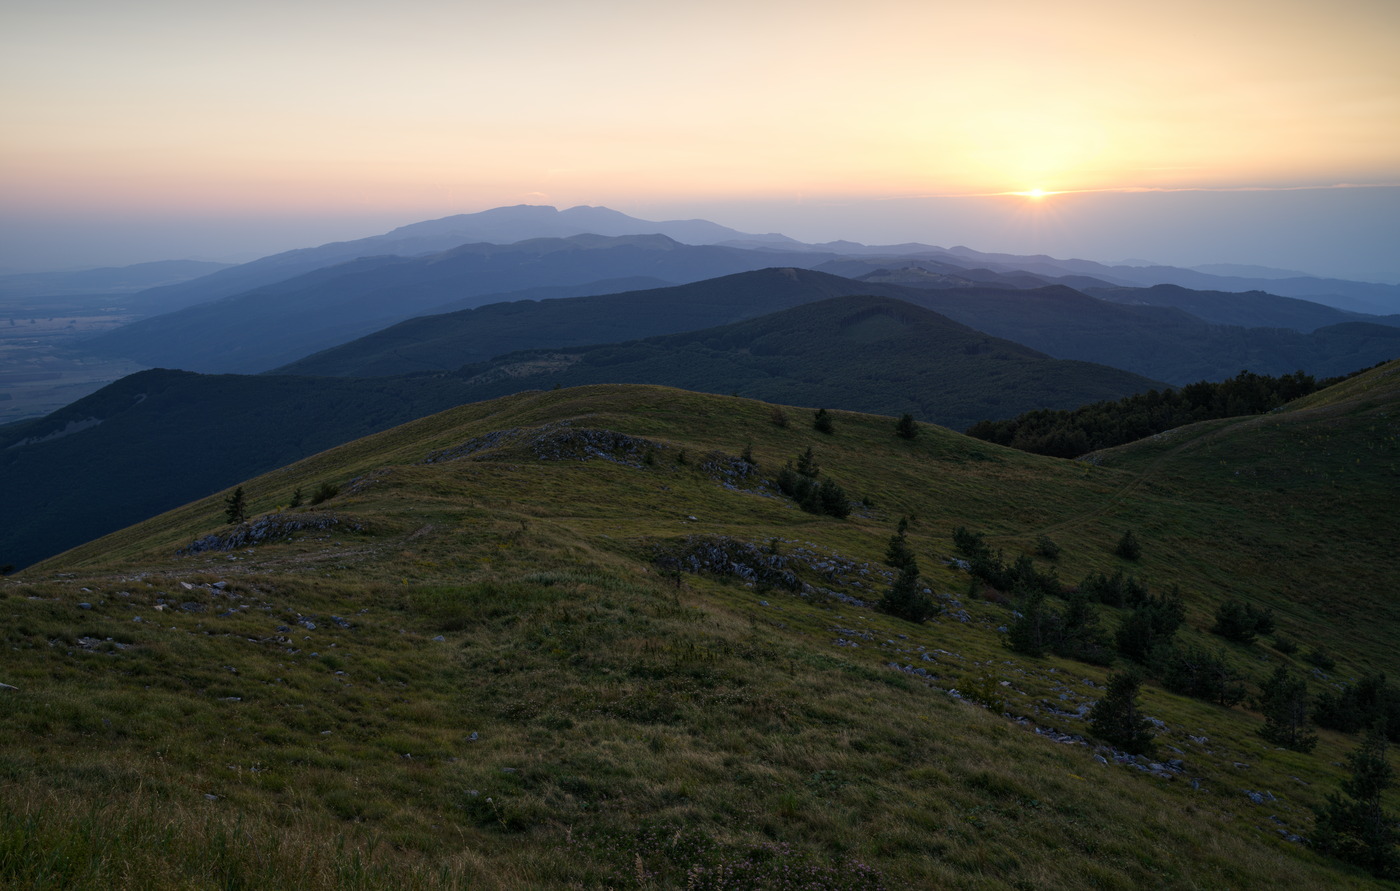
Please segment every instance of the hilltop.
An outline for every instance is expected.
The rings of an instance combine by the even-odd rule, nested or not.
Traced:
[[[15,882],[43,873],[66,887],[783,887],[782,881],[825,888],[1002,887],[1371,887],[1370,879],[1299,844],[1355,738],[1326,729],[1312,754],[1284,751],[1261,739],[1259,714],[1185,697],[1151,682],[1142,694],[1161,761],[1137,760],[1090,737],[1083,716],[1101,695],[1108,668],[1004,647],[1016,600],[972,582],[955,561],[954,527],[983,531],[991,545],[1068,581],[1124,569],[1158,592],[1180,586],[1186,643],[1214,647],[1253,687],[1277,664],[1305,671],[1314,692],[1366,670],[1397,671],[1396,616],[1385,595],[1398,581],[1381,518],[1395,502],[1400,365],[1389,364],[1264,418],[1217,421],[1075,463],[1023,454],[926,425],[906,440],[889,417],[832,411],[833,432],[818,433],[809,410],[649,386],[598,386],[519,394],[426,417],[243,482],[248,523],[225,524],[226,491],[48,560],[0,584],[8,659],[0,869]],[[919,626],[870,609],[895,576],[884,555],[900,517],[940,614]],[[846,519],[804,512],[775,491],[774,476],[808,449],[849,501]],[[1232,598],[1276,610],[1278,638],[1230,645],[1205,632],[1218,605]],[[1338,664],[1322,677],[1276,642],[1285,636],[1332,649]],[[1143,545],[1135,561],[1112,553],[1125,529]],[[1055,560],[1035,556],[1045,535],[1059,546]],[[1128,611],[1097,607],[1111,629]]]
[[[597,382],[657,383],[847,409],[912,413],[919,420],[963,426],[981,417],[1010,415],[1033,408],[1063,408],[1158,387],[1157,382],[1111,368],[1049,358],[1025,347],[986,336],[918,307],[882,298],[842,297],[680,337],[504,357],[457,372],[363,379],[265,375],[203,375],[158,369],[131,376],[42,419],[0,430],[0,469],[7,479],[7,497],[0,507],[0,555],[20,566],[307,455],[436,411],[527,389]]]

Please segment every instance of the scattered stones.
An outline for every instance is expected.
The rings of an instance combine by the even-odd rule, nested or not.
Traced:
[[[202,537],[176,552],[181,557],[211,551],[229,551],[286,538],[299,531],[328,529],[334,527],[339,527],[353,531],[362,531],[362,524],[334,514],[318,512],[314,513],[273,513],[242,524],[229,532]],[[192,589],[197,586],[182,582],[186,589]]]
[[[1259,805],[1276,801],[1276,797],[1271,793],[1266,791],[1262,792],[1253,791],[1246,789],[1242,791],[1254,804]]]

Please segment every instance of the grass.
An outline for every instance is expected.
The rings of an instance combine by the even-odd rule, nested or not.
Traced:
[[[1339,654],[1338,677],[1370,667],[1396,670],[1394,618],[1380,593],[1396,580],[1366,524],[1396,490],[1382,463],[1332,501],[1314,496],[1340,479],[1353,450],[1383,446],[1335,426],[1375,423],[1394,393],[1375,384],[1270,417],[1280,429],[1208,427],[1234,461],[1315,435],[1319,423],[1334,431],[1333,453],[1298,455],[1296,492],[1219,468],[1195,433],[1104,456],[1103,466],[1024,455],[927,426],[913,442],[894,436],[894,419],[836,412],[833,437],[811,431],[808,411],[789,408],[784,429],[764,403],[647,387],[585,387],[466,406],[324,453],[246,483],[250,517],[285,506],[293,490],[334,482],[342,492],[315,509],[362,522],[233,551],[174,556],[177,549],[224,526],[218,495],[56,557],[0,584],[1,681],[18,689],[0,691],[0,883],[31,887],[776,888],[1369,887],[1372,881],[1279,834],[1304,834],[1355,740],[1327,731],[1309,756],[1277,750],[1258,737],[1261,717],[1144,687],[1143,708],[1162,721],[1158,756],[1185,762],[1173,780],[1119,764],[1093,743],[1058,742],[1045,731],[1088,734],[1073,710],[1096,699],[1109,669],[1013,654],[1000,642],[1009,607],[970,593],[967,575],[944,563],[954,525],[986,531],[994,547],[1031,554],[1044,533],[1063,548],[1055,564],[1064,580],[1123,567],[1158,588],[1179,583],[1188,601],[1187,639],[1219,646],[1256,683],[1280,661],[1304,664],[1266,645],[1226,646],[1205,634],[1218,603],[1232,596],[1275,607],[1287,635]],[[805,583],[872,601],[889,579],[879,560],[900,516],[912,517],[908,537],[945,614],[919,627],[819,593],[752,586],[732,574],[673,574],[654,558],[720,536],[776,551]],[[702,468],[706,453],[737,455],[749,442],[764,477],[812,445],[824,471],[865,504],[844,521],[804,513],[772,493],[727,489]],[[567,421],[575,428],[617,430],[655,443],[653,463],[542,459],[518,438],[445,464],[420,461],[488,433]],[[1129,564],[1110,552],[1126,527],[1144,544],[1142,560]],[[1245,790],[1276,796],[1256,806]]]

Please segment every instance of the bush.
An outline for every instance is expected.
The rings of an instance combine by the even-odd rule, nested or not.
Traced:
[[[1222,654],[1195,647],[1178,647],[1164,646],[1154,652],[1153,660],[1163,684],[1172,691],[1228,707],[1243,702],[1245,691],[1239,674],[1231,668]]]
[[[1116,673],[1109,676],[1106,693],[1089,711],[1092,732],[1109,743],[1131,754],[1149,754],[1152,750],[1151,723],[1140,713],[1136,700],[1141,682],[1137,675],[1130,673]]]
[[[850,514],[850,502],[844,489],[829,478],[817,483],[815,465],[810,448],[799,459],[799,467],[795,471],[790,460],[780,471],[775,482],[781,492],[794,500],[800,508],[809,513],[824,514],[843,519]],[[810,474],[801,472],[804,468],[804,461]]]
[[[1138,605],[1148,599],[1148,589],[1133,576],[1125,577],[1122,571],[1118,569],[1112,577],[1099,573],[1091,573],[1080,582],[1079,590],[1092,599],[1110,606],[1118,607]]]
[[[1154,650],[1167,645],[1184,620],[1184,606],[1178,593],[1174,591],[1161,597],[1150,596],[1136,606],[1121,624],[1115,638],[1119,652],[1140,663],[1146,663]]]
[[[901,437],[910,440],[915,439],[919,432],[918,426],[911,414],[904,413],[896,424],[896,434]]]
[[[1390,740],[1400,739],[1400,691],[1387,683],[1383,673],[1365,675],[1336,692],[1325,692],[1318,696],[1314,712],[1317,725],[1348,733],[1354,733],[1366,727],[1380,727]]]
[[[1112,552],[1125,560],[1136,561],[1141,557],[1141,547],[1134,534],[1131,530],[1127,530],[1119,540]]]
[[[1335,659],[1325,647],[1314,647],[1302,657],[1304,661],[1324,671],[1329,672],[1334,670],[1336,666]]]
[[[821,433],[829,435],[834,433],[834,424],[830,414],[825,407],[816,411],[814,415],[813,426],[815,430]]]
[[[328,482],[322,482],[313,493],[310,502],[311,505],[318,505],[338,495],[340,490],[338,485]]]
[[[1258,610],[1251,606],[1240,601],[1230,600],[1223,603],[1217,608],[1215,624],[1210,628],[1211,632],[1232,641],[1248,645],[1253,643],[1258,635],[1270,633],[1274,627],[1274,618],[1272,610]]]
[[[1040,534],[1037,538],[1035,548],[1035,554],[1045,559],[1053,561],[1058,559],[1061,553],[1061,547],[1045,534]]]

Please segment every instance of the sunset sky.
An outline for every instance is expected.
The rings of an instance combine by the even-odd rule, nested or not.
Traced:
[[[915,241],[1115,260],[1134,254],[1173,263],[1255,262],[1400,282],[1395,233],[1400,229],[1400,4],[1393,0],[1181,0],[1175,3],[1002,0],[957,5],[926,0],[722,0],[686,5],[626,0],[481,2],[266,0],[0,0],[0,267],[73,266],[191,256],[233,258],[368,234],[413,221],[507,204],[603,205],[649,219],[701,217],[749,231],[779,231],[806,240]]]

